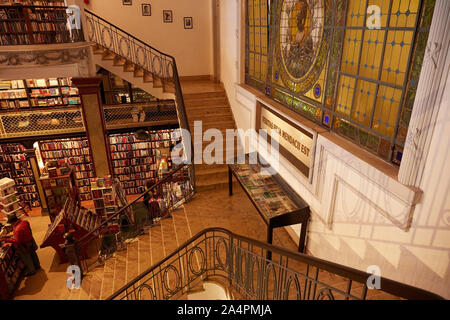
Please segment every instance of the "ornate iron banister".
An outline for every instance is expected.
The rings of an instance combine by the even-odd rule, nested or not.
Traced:
[[[87,24],[86,28],[88,36],[88,40],[93,42],[131,62],[152,75],[154,83],[160,83],[164,90],[169,87],[174,90],[177,114],[180,127],[186,132],[183,135],[183,142],[186,151],[187,157],[191,158],[192,153],[187,150],[193,150],[192,139],[185,134],[187,132],[191,133],[184,102],[176,61],[174,57],[160,51],[122,29],[107,21],[89,10],[84,9]],[[191,166],[191,175],[195,177],[195,171],[194,166]],[[195,188],[195,179],[192,182]],[[185,159],[192,163],[190,159]]]
[[[139,275],[108,298],[113,299],[141,300],[146,299],[176,299],[183,295],[193,286],[209,277],[221,277],[225,279],[233,291],[244,299],[268,300],[273,299],[298,299],[311,300],[338,299],[353,300],[370,298],[381,291],[403,299],[444,299],[438,295],[406,284],[380,277],[380,289],[368,289],[367,282],[374,275],[335,263],[292,251],[232,233],[228,230],[220,228],[209,228],[198,233],[165,258]],[[272,254],[272,260],[266,259],[266,254],[269,250]]]

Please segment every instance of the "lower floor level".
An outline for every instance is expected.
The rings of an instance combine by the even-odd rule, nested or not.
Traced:
[[[227,187],[198,192],[192,200],[179,209],[173,212],[170,217],[161,220],[147,229],[145,233],[129,243],[126,250],[120,251],[102,265],[93,268],[83,280],[81,289],[68,290],[66,284],[68,264],[59,264],[58,256],[52,248],[44,248],[37,251],[42,267],[35,275],[25,278],[15,292],[14,300],[47,299],[68,299],[72,300],[87,299],[97,300],[106,298],[151,266],[157,263],[193,236],[206,228],[215,227],[225,228],[236,234],[262,241],[266,241],[267,226],[262,219],[242,189],[236,187],[234,194],[230,198]],[[36,241],[40,244],[46,233],[49,221],[48,217],[41,216],[25,218],[30,221]],[[293,251],[297,250],[297,244],[283,227],[274,231],[273,244]],[[377,290],[369,290],[368,297],[375,299],[391,299],[395,297]],[[340,277],[324,272],[322,280],[337,284],[343,283]],[[85,206],[90,206],[86,201]]]

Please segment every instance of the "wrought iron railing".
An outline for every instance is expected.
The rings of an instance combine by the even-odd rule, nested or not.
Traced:
[[[107,299],[142,300],[162,300],[182,298],[192,288],[202,281],[208,279],[225,279],[235,298],[263,300],[362,300],[374,298],[382,292],[387,297],[409,299],[442,299],[442,297],[427,291],[384,278],[379,278],[380,289],[368,289],[367,282],[373,275],[341,265],[234,234],[226,229],[218,228],[212,228],[201,231],[161,261],[147,270],[113,294]],[[266,259],[268,251],[272,253],[272,259]]]
[[[154,86],[161,85],[165,91],[174,92],[178,119],[181,129],[184,129],[183,138],[183,142],[187,157],[191,157],[192,153],[188,151],[193,149],[193,144],[191,139],[184,133],[191,132],[187,116],[176,62],[175,58],[156,49],[125,31],[102,18],[89,10],[84,9],[88,39],[111,52],[124,58],[152,76]],[[194,166],[190,166],[191,176],[195,177],[195,171]],[[185,159],[192,163],[191,159]],[[191,182],[195,185],[195,180]]]
[[[45,44],[64,43],[84,41],[83,33],[81,29],[81,22],[75,23],[78,28],[69,28],[68,21],[79,18],[71,15],[75,14],[73,9],[60,6],[46,6],[0,5],[0,45],[18,45]]]
[[[181,164],[168,173],[144,192],[131,202],[106,218],[98,227],[87,234],[77,241],[74,245],[74,251],[77,255],[76,261],[72,261],[79,265],[84,275],[94,266],[102,262],[116,252],[126,248],[126,243],[128,239],[132,239],[139,235],[148,227],[159,220],[168,217],[172,211],[178,208],[193,197],[195,191],[191,182],[193,178],[190,169],[191,164]]]
[[[174,100],[169,100],[162,102],[134,103],[132,104],[106,105],[103,106],[105,118],[105,122],[107,130],[125,128],[130,126],[137,127],[146,127],[167,124],[178,124],[177,112]]]

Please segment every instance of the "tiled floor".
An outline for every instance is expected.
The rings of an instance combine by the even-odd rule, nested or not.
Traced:
[[[66,286],[67,275],[65,272],[68,264],[60,265],[57,256],[52,248],[39,249],[38,254],[41,261],[42,269],[35,275],[24,280],[14,295],[14,299],[104,299],[148,268],[175,250],[192,236],[206,228],[213,227],[220,227],[225,228],[237,234],[260,240],[265,242],[267,227],[245,194],[240,188],[235,188],[234,196],[228,197],[228,189],[224,188],[197,193],[192,201],[173,213],[171,218],[164,219],[158,224],[149,229],[149,233],[143,235],[128,245],[127,250],[118,252],[115,257],[107,260],[105,264],[92,270],[83,280],[81,289],[69,291]],[[49,221],[48,217],[29,217],[36,240],[40,244],[45,234]],[[273,244],[296,251],[296,245],[284,229],[275,229]],[[332,276],[324,275],[331,281],[338,283],[343,281]],[[382,295],[375,298],[385,298],[390,296]],[[297,268],[305,268],[298,264]]]
[[[141,235],[139,239],[129,245],[128,250],[117,253],[115,258],[109,259],[102,268],[98,268],[92,272],[83,280],[82,289],[77,292],[69,292],[66,286],[67,275],[65,272],[68,264],[60,265],[54,250],[50,248],[39,249],[38,254],[41,261],[42,269],[35,275],[24,280],[16,291],[14,299],[104,299],[146,269],[173,251],[181,244],[200,231],[209,227],[222,227],[239,234],[264,241],[266,236],[266,226],[261,218],[243,191],[237,189],[232,197],[228,197],[228,190],[224,188],[197,193],[192,201],[179,210],[173,213],[171,218],[164,219],[157,225],[151,228],[149,234]],[[39,216],[29,218],[36,241],[41,244],[49,223],[49,218]],[[279,229],[274,232],[274,243],[281,246],[295,250],[296,246],[285,230]],[[88,203],[84,206],[89,207]]]

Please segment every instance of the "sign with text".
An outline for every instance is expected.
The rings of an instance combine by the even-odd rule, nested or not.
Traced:
[[[264,129],[270,137],[271,129],[277,130],[278,134],[279,150],[281,155],[294,165],[303,175],[309,179],[311,178],[311,167],[313,163],[313,158],[314,134],[310,132],[274,111],[259,102],[257,107],[256,128],[257,130]]]

